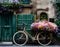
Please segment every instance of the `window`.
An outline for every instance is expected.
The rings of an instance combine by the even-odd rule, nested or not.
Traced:
[[[40,20],[46,19],[47,21],[48,19],[48,15],[44,12],[43,11],[40,15]]]

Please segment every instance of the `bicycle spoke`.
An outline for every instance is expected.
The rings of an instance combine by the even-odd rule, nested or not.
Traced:
[[[47,44],[51,43],[50,34],[45,33],[47,34],[41,33],[39,35],[38,33],[37,40],[38,38],[38,43],[42,45],[49,45]]]
[[[28,40],[28,36],[23,32],[19,32],[15,33],[15,35],[13,36],[13,40],[16,45],[24,45]]]

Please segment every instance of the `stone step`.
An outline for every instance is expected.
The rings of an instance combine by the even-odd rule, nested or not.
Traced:
[[[8,45],[9,46],[14,44],[11,42],[0,42],[0,46],[7,46]]]

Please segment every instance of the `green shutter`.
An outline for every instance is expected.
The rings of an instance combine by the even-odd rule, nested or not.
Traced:
[[[16,17],[18,17],[18,22],[17,20],[18,25],[20,25],[22,29],[22,24],[25,23],[26,25],[26,30],[31,34],[33,33],[29,30],[32,30],[30,29],[30,25],[34,22],[34,15],[32,14],[20,14]]]
[[[30,2],[30,0],[21,0],[20,3],[22,2],[24,4],[29,4]]]
[[[1,40],[1,14],[0,16],[0,42]]]

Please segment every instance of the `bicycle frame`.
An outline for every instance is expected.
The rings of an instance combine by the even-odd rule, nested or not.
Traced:
[[[37,32],[36,35],[34,37],[26,31],[25,26],[23,31],[33,40],[37,40]]]

